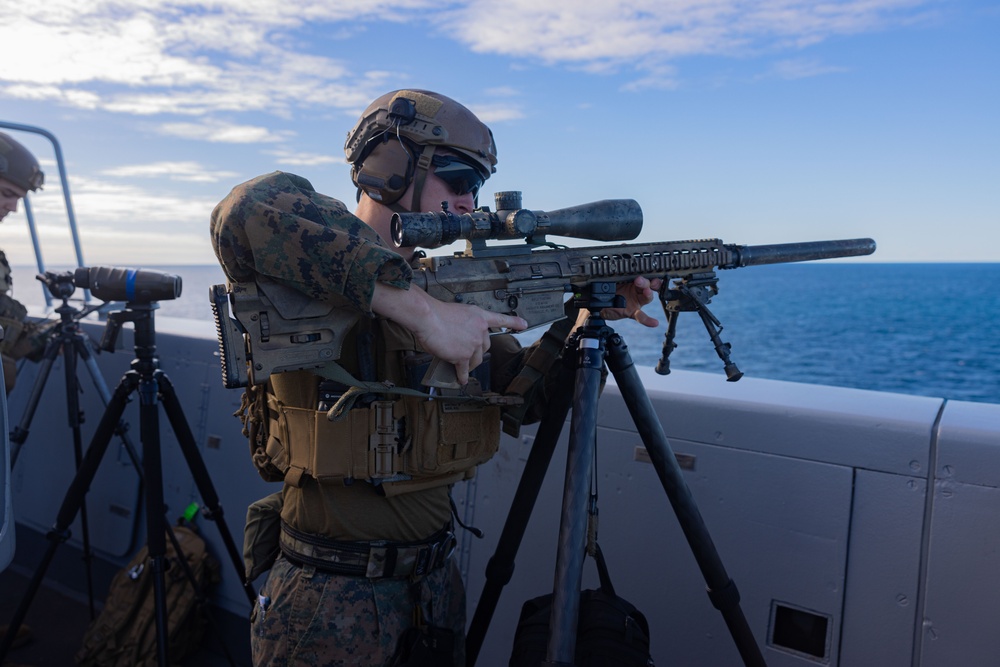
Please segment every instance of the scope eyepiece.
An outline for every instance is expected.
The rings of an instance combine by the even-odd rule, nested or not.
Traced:
[[[176,299],[181,295],[182,281],[179,276],[151,270],[108,267],[78,267],[74,273],[74,281],[77,286],[91,291],[94,296],[104,301],[123,301],[139,304],[144,304],[159,301]]]

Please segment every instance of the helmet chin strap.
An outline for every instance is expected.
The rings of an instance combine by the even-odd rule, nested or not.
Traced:
[[[413,183],[412,194],[409,209],[399,200],[385,206],[394,212],[401,213],[420,212],[420,205],[423,187],[431,165],[431,161],[436,148],[434,145],[424,145],[413,170],[412,185]],[[358,196],[360,200],[361,189],[359,187]]]
[[[423,187],[431,165],[431,161],[435,150],[435,146],[427,143],[424,147],[419,158],[418,158],[414,172],[413,185],[413,192],[410,207],[410,212],[420,212],[420,205]]]

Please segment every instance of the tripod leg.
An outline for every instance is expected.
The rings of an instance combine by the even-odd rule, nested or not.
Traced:
[[[143,377],[139,380],[140,412],[140,437],[143,447],[143,465],[145,486],[148,554],[152,566],[155,609],[155,619],[158,666],[164,667],[168,666],[168,636],[165,577],[166,567],[166,523],[164,519],[165,508],[164,504],[161,451],[159,435],[158,384],[155,376]]]
[[[89,339],[83,333],[78,333],[75,342],[75,348],[79,356],[84,362],[92,381],[100,396],[106,407],[110,399],[110,394],[96,361],[95,356],[92,351]],[[127,432],[130,426],[122,419],[117,426],[115,433],[119,436],[134,467],[138,473],[142,476],[142,463],[139,455]]]
[[[11,470],[15,466],[21,447],[27,438],[31,422],[35,413],[56,356],[58,356],[61,345],[61,340],[54,338],[50,338],[43,353],[43,357],[39,365],[39,369],[20,422],[16,428],[10,433],[11,451]]]
[[[220,501],[177,397],[172,384],[167,376],[161,372],[158,376],[160,387],[160,393],[165,410],[202,498],[208,510],[205,514],[206,518],[217,522],[221,536],[242,584],[251,607],[256,603],[257,595],[251,584],[247,581],[241,553],[237,548],[225,521],[224,514]]]
[[[78,471],[82,463],[83,455],[81,429],[81,413],[79,404],[76,356],[73,349],[67,345],[63,345],[64,372],[67,412],[69,423],[73,438],[73,445],[76,468]],[[92,569],[92,559],[86,498],[81,499],[79,512],[81,521],[83,556],[85,566],[90,618],[93,619],[97,616],[95,611]]]
[[[707,584],[710,601],[721,613],[743,659],[745,665],[764,666],[765,662],[739,604],[739,593],[733,580],[728,576],[662,428],[646,393],[623,340],[619,334],[609,336],[608,353],[608,365],[619,387],[631,415]]]
[[[540,424],[495,551],[488,563],[485,571],[486,581],[467,633],[466,642],[466,665],[474,667],[504,586],[510,581],[514,570],[514,560],[559,438],[570,406],[570,388],[573,377],[573,369],[564,358],[558,389],[552,397],[545,416]]]
[[[2,664],[41,584],[58,546],[69,538],[69,528],[82,504],[105,453],[115,426],[126,406],[128,397],[135,386],[135,376],[127,373],[116,389],[105,413],[95,432],[93,439],[65,496],[53,528],[48,534],[50,545],[40,562],[0,645],[0,664]]]
[[[605,351],[599,339],[585,336],[580,338],[579,362],[573,398],[573,411],[558,543],[552,609],[549,627],[550,631],[545,666],[572,665],[574,661],[580,600],[580,589],[587,536],[587,508],[596,439],[597,409]]]
[[[20,423],[10,435],[10,439],[13,444],[11,466],[15,463],[21,447],[28,437],[29,429],[55,360],[62,353],[64,360],[64,369],[67,415],[73,438],[74,463],[78,471],[83,457],[80,427],[81,417],[77,392],[76,359],[73,353],[73,330],[64,322],[58,329],[58,336],[53,336],[48,339],[41,363]],[[89,526],[85,500],[80,508],[83,550],[90,617],[95,618],[95,611]]]

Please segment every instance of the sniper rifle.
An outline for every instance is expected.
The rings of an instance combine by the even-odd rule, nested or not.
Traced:
[[[722,325],[706,306],[718,292],[718,269],[868,255],[875,251],[875,242],[868,238],[765,245],[728,245],[718,238],[571,248],[549,242],[547,234],[614,242],[636,238],[642,228],[642,211],[634,199],[605,200],[550,212],[523,210],[519,192],[496,193],[497,212],[485,207],[461,216],[450,212],[394,214],[391,222],[394,239],[401,247],[439,248],[463,238],[468,243],[464,252],[419,259],[411,282],[438,300],[475,305],[485,310],[518,316],[527,321],[529,330],[565,318],[567,295],[602,295],[609,308],[621,305],[615,296],[616,284],[641,276],[664,279],[658,294],[668,322],[658,373],[668,374],[679,312],[698,312],[724,365],[728,381],[737,381],[743,374],[730,359],[730,345],[721,340]],[[271,373],[323,366],[339,358],[343,339],[360,315],[351,309],[316,301],[292,288],[261,278],[255,282],[212,286],[210,293],[218,330],[224,383],[227,389],[265,382]],[[425,378],[424,385],[456,388],[454,373],[439,372]],[[488,240],[524,239],[522,244],[486,244]]]

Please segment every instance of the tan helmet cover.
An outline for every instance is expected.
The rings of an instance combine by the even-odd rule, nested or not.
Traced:
[[[421,187],[436,146],[446,148],[468,158],[481,168],[484,179],[494,172],[497,161],[496,148],[492,133],[468,108],[443,95],[425,90],[400,90],[388,93],[373,101],[347,136],[345,151],[348,162],[352,164],[352,179],[357,186],[375,200],[387,205],[396,203],[412,181]],[[419,192],[415,190],[414,199],[419,202]]]
[[[23,146],[7,134],[0,132],[0,177],[4,178],[25,191],[34,191],[41,187],[44,181],[44,175],[39,166],[37,159]]]

